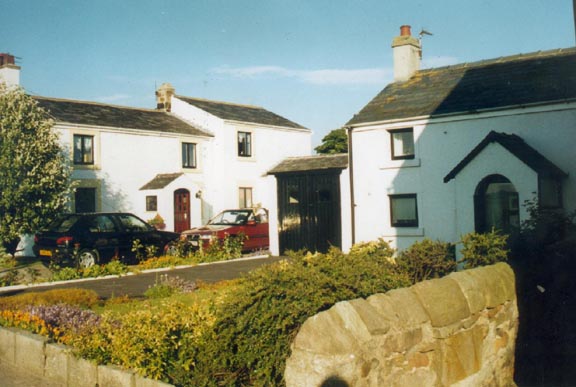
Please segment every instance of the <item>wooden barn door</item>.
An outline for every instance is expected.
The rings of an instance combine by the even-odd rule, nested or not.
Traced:
[[[181,232],[190,229],[190,192],[185,189],[179,189],[174,192],[174,232]]]
[[[339,171],[331,173],[314,173],[283,175],[277,175],[278,187],[279,238],[281,254],[289,250],[306,249],[312,251],[326,252],[332,245],[341,248],[341,229]]]

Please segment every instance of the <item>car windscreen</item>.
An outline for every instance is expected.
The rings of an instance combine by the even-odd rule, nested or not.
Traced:
[[[153,230],[152,226],[140,219],[132,215],[128,214],[119,214],[117,216],[124,230],[131,232],[145,232]]]
[[[70,230],[76,223],[81,217],[77,215],[68,215],[66,216],[62,216],[54,220],[46,229],[46,231],[59,232],[66,232]]]
[[[238,225],[245,224],[251,215],[251,211],[247,210],[228,210],[222,212],[219,214],[208,223],[211,225]]]

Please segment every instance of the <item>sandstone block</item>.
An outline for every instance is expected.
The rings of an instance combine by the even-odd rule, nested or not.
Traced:
[[[293,343],[293,348],[316,352],[320,354],[333,355],[351,353],[358,349],[359,344],[356,338],[345,328],[345,324],[338,312],[332,308],[316,315],[308,319],[301,327]]]
[[[456,282],[457,282],[468,303],[470,311],[473,314],[479,313],[481,311],[486,307],[486,300],[483,292],[478,291],[480,285],[476,278],[469,273],[469,271],[460,272],[452,273],[446,278],[450,278]]]
[[[6,362],[11,364],[15,364],[15,337],[16,333],[12,329],[0,327],[0,362]]]
[[[99,386],[116,387],[134,387],[135,381],[135,376],[133,371],[128,371],[116,366],[108,365],[99,365],[98,368],[98,380]]]
[[[150,379],[135,375],[135,382],[134,387],[175,387],[171,384],[160,381]]]
[[[69,369],[68,376],[68,385],[78,387],[94,387],[98,386],[98,367],[96,363],[83,359],[72,356],[70,356],[68,360],[68,365]]]
[[[46,344],[45,350],[46,362],[45,360],[44,376],[58,383],[66,384],[68,377],[68,359],[70,356],[70,350],[64,345],[54,343]]]
[[[417,326],[430,320],[428,315],[417,296],[409,289],[395,289],[388,292],[386,294],[389,298],[399,318],[397,322],[398,325],[403,328],[407,326]]]
[[[411,287],[411,289],[417,296],[429,316],[433,327],[440,327],[456,323],[470,316],[470,311],[468,303],[461,290],[457,282],[450,278],[441,278],[443,279],[432,280],[421,282]]]
[[[358,299],[350,301],[337,303],[333,308],[341,316],[345,328],[359,340],[364,341],[370,341],[373,335],[381,335],[386,333],[390,328],[390,324],[366,301],[362,299]]]
[[[15,341],[15,364],[27,370],[31,373],[37,375],[42,376],[44,372],[45,356],[44,350],[45,345],[48,340],[47,338],[24,331],[21,331],[16,334]]]

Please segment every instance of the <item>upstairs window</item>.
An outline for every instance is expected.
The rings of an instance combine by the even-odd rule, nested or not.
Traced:
[[[196,149],[196,143],[182,143],[182,168],[197,168]]]
[[[389,195],[390,205],[391,227],[418,227],[417,194],[400,194],[398,195]]]
[[[238,156],[241,157],[251,157],[252,155],[252,144],[251,133],[247,132],[238,132]]]
[[[414,146],[414,137],[413,128],[409,128],[405,129],[394,130],[390,131],[392,160],[414,159],[415,155]]]
[[[94,136],[88,135],[73,135],[73,154],[74,164],[79,165],[94,165]]]

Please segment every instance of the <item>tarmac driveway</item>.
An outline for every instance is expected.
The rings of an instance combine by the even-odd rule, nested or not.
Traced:
[[[137,297],[142,296],[147,289],[155,284],[161,275],[178,276],[188,281],[200,281],[210,283],[237,278],[248,272],[261,266],[285,259],[285,257],[248,257],[229,261],[218,262],[181,268],[151,270],[137,274],[118,277],[95,278],[52,283],[48,285],[20,286],[16,287],[0,288],[0,297],[28,292],[34,292],[65,288],[80,288],[94,290],[100,297],[105,299],[122,296]]]

